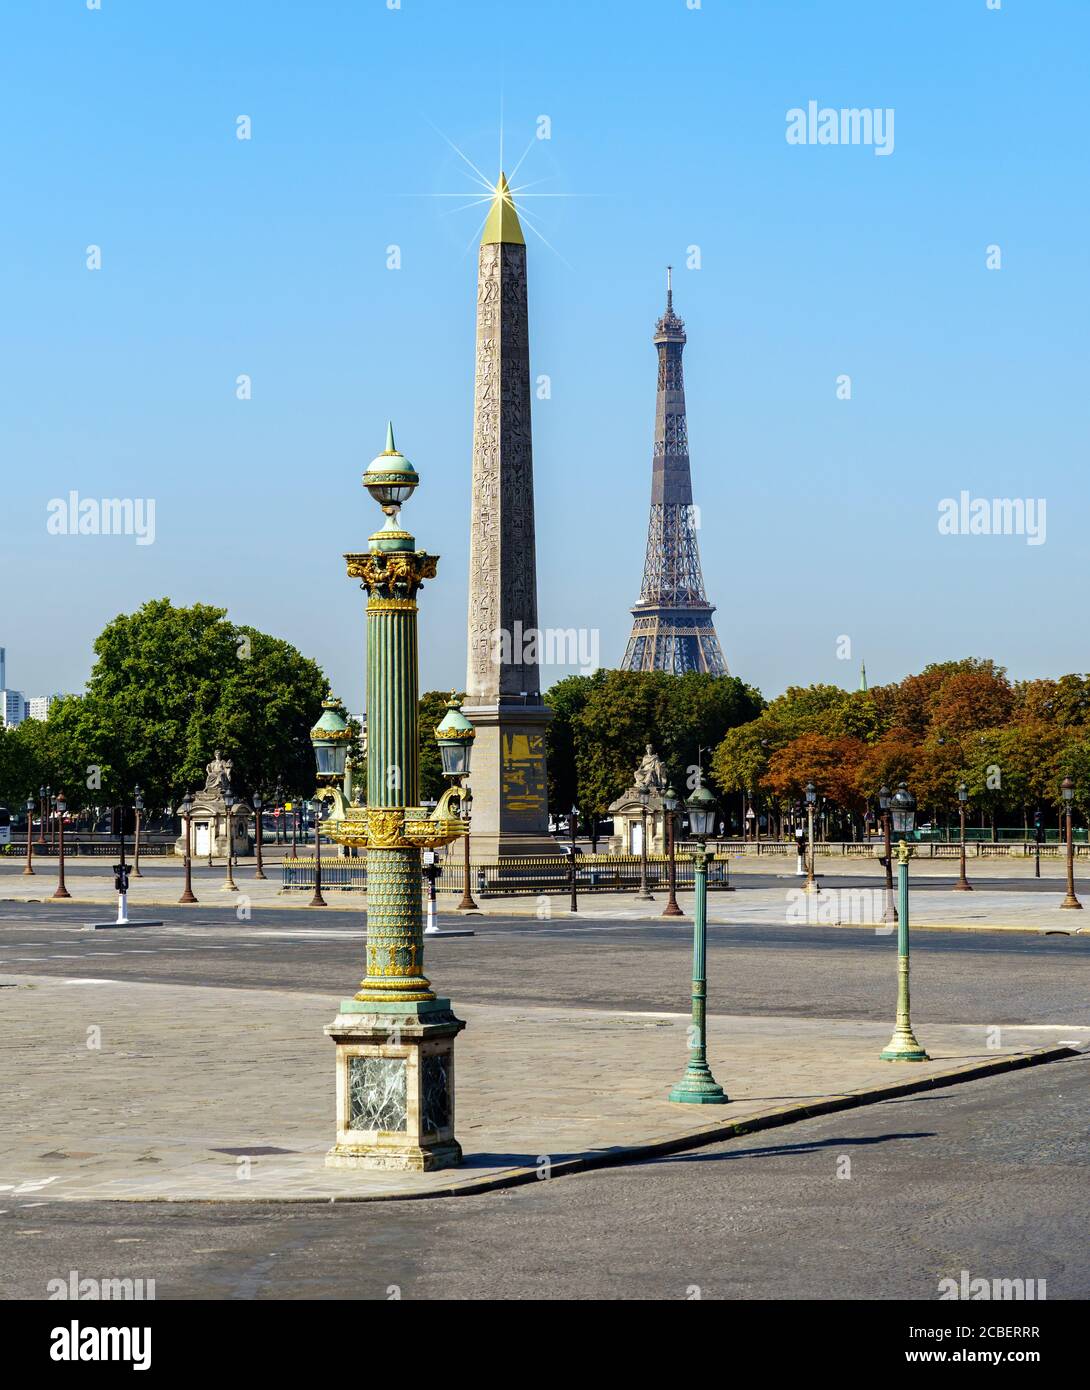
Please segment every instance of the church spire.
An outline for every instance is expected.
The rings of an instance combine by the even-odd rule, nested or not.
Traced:
[[[859,692],[868,692],[868,683],[865,665],[865,661],[861,661],[860,675]]]

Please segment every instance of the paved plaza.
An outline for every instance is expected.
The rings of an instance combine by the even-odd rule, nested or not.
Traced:
[[[891,1028],[869,1021],[730,1016],[709,1019],[709,1060],[732,1100],[724,1107],[681,1106],[665,1099],[685,1064],[687,1014],[473,1005],[461,1009],[469,1027],[458,1046],[458,1132],[467,1160],[459,1170],[407,1175],[325,1169],[332,1087],[332,1048],[320,1031],[336,1010],[336,999],[319,995],[124,983],[103,979],[2,975],[7,1043],[3,1065],[9,1141],[5,1148],[3,1186],[7,1192],[39,1193],[53,1200],[105,1199],[238,1201],[360,1199],[466,1190],[553,1174],[607,1158],[620,1160],[705,1142],[740,1125],[756,1130],[930,1080],[964,1080],[1015,1060],[1043,1063],[1090,1041],[1090,1029],[1059,1038],[1054,1027],[994,1031],[979,1025],[935,1025],[924,1031],[929,1063],[894,1065],[877,1059]],[[43,1046],[42,1019],[49,1019],[49,1045]],[[79,1098],[73,1105],[57,1105],[65,1093]]]

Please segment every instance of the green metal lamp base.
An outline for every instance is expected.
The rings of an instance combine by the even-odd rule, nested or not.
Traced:
[[[880,1053],[880,1060],[895,1061],[927,1061],[931,1060],[929,1056],[921,1046],[911,1031],[896,1031],[885,1049]]]
[[[705,1066],[703,1070],[688,1069],[679,1083],[670,1091],[668,1099],[675,1103],[720,1104],[728,1103],[729,1098],[716,1082],[709,1069]]]

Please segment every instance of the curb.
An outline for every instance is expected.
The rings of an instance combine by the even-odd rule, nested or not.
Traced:
[[[926,931],[1005,932],[1039,935],[1049,934],[1070,936],[1090,934],[1090,922],[1084,927],[1000,923],[944,923],[913,920],[910,927],[913,934]],[[717,921],[709,918],[708,927],[812,926],[834,930],[858,929],[872,932],[886,923],[794,923],[770,920]],[[184,906],[174,899],[140,899],[139,906],[147,909],[182,906],[211,911],[233,908],[233,902],[206,900]],[[486,921],[490,918],[519,918],[529,920],[537,918],[537,910],[513,906],[499,910],[481,909],[472,914],[453,914],[460,919],[465,916],[474,916]],[[691,921],[691,913],[683,911],[682,919],[640,915],[627,919],[619,917],[609,919],[626,921],[634,926],[661,925]],[[251,910],[303,910],[308,904],[279,898],[271,900],[251,901]],[[565,910],[541,920],[544,925],[601,920]],[[325,911],[366,913],[366,899],[349,903],[328,902]],[[0,904],[29,905],[48,905],[55,901],[51,898],[0,898]],[[109,907],[113,904],[97,898],[88,898],[72,895],[67,902],[74,906]]]
[[[635,1163],[654,1156],[689,1151],[719,1143],[726,1139],[781,1127],[807,1119],[858,1108],[885,1100],[1085,1055],[1079,1047],[1051,1046],[986,1063],[973,1063],[927,1077],[851,1092],[810,1103],[790,1105],[758,1114],[737,1122],[725,1122],[682,1135],[668,1136],[582,1155],[550,1164],[549,1178]],[[232,1199],[151,1196],[143,1197],[79,1197],[54,1199],[76,1202],[187,1204],[207,1206],[331,1204],[425,1200],[476,1195],[542,1180],[538,1168],[517,1168],[505,1172],[420,1191],[350,1195],[294,1196],[279,1197],[266,1195]]]

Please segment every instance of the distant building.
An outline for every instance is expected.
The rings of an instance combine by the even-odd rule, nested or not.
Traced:
[[[0,714],[4,727],[14,727],[22,723],[27,716],[28,710],[27,702],[22,692],[0,688]]]
[[[47,719],[52,705],[62,697],[58,694],[34,697],[29,700],[27,718],[43,721]]]
[[[6,649],[0,646],[0,689],[6,689]]]

